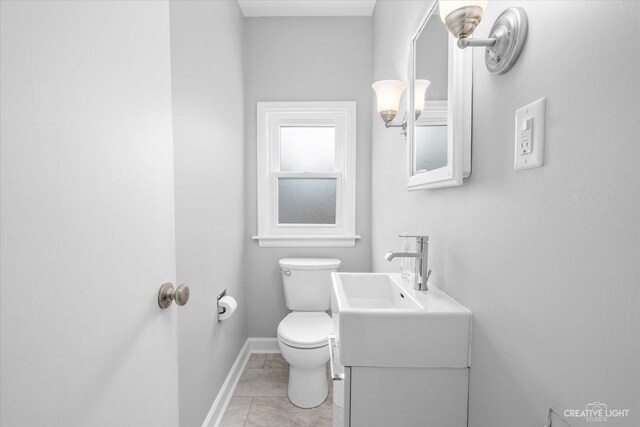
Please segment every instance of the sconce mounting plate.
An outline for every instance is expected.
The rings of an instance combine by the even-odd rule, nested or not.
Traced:
[[[523,8],[515,7],[510,7],[503,11],[494,23],[490,31],[489,37],[496,40],[495,44],[485,50],[485,62],[489,71],[495,74],[503,74],[509,71],[516,62],[524,46],[526,40],[528,28],[528,21],[526,13]]]

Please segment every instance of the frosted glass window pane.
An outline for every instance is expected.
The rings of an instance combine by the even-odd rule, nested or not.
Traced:
[[[336,192],[337,178],[278,178],[278,224],[336,224]]]
[[[447,126],[421,126],[416,128],[416,138],[415,169],[417,173],[438,169],[447,166],[448,162],[447,153],[448,148],[447,139]]]
[[[329,171],[333,171],[335,167],[335,127],[280,127],[280,171],[287,171],[318,172]]]

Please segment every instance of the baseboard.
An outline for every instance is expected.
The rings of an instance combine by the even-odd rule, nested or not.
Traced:
[[[249,349],[250,353],[282,353],[279,347],[277,338],[248,338],[247,341],[249,344]]]
[[[277,338],[248,338],[239,352],[233,365],[211,407],[211,408],[204,421],[202,427],[218,427],[220,424],[242,374],[252,353],[281,353],[278,344]]]
[[[239,352],[233,365],[212,405],[208,414],[203,423],[202,427],[215,427],[219,426],[233,394],[247,363],[250,356],[249,343],[248,339]]]

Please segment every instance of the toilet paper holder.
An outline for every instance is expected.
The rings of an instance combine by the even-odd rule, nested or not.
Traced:
[[[225,296],[226,296],[226,289],[224,289],[217,297],[217,313],[218,323],[220,323],[223,321],[220,319],[220,315],[226,313],[226,307],[221,307],[219,304],[220,299]]]

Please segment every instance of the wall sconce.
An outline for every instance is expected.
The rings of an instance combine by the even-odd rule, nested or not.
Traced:
[[[515,64],[524,46],[527,34],[528,24],[527,15],[522,8],[514,7],[508,8],[501,13],[492,26],[489,38],[481,39],[469,38],[481,20],[488,1],[469,0],[465,1],[451,0],[440,0],[439,5],[440,16],[450,33],[458,39],[457,45],[463,49],[467,47],[486,47],[485,56],[485,62],[489,71],[495,74],[504,74]]]
[[[397,80],[381,80],[372,84],[372,87],[376,94],[377,104],[377,110],[384,122],[386,127],[399,127],[402,125],[393,125],[391,124],[397,113],[401,97],[406,88],[406,84],[404,82]]]
[[[393,119],[396,117],[401,97],[406,88],[406,84],[398,80],[382,80],[374,83],[372,87],[376,94],[377,104],[377,110],[384,122],[386,128],[394,127],[398,127],[402,128],[401,134],[406,138],[407,136],[407,121],[405,113],[401,124],[392,124]],[[424,107],[426,91],[431,83],[429,80],[420,79],[415,81],[415,118],[418,119]]]

